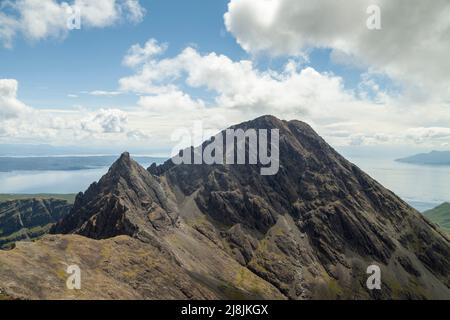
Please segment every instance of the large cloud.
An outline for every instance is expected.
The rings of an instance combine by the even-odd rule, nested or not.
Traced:
[[[127,20],[136,23],[141,21],[145,14],[145,9],[140,5],[138,0],[74,0],[70,2],[62,2],[54,0],[19,0],[12,2],[5,2],[4,5],[0,5],[0,40],[2,40],[5,46],[10,47],[14,38],[17,34],[22,34],[27,38],[34,41],[40,40],[49,37],[66,37],[69,31],[68,23],[75,12],[74,9],[79,10],[81,21],[81,27],[94,28],[101,28],[110,26],[123,20]]]
[[[118,109],[102,109],[81,120],[81,128],[87,132],[98,133],[122,133],[126,131],[126,126],[128,121],[128,117],[126,113]]]
[[[190,121],[200,120],[210,128],[223,127],[238,121],[270,113],[285,119],[301,119],[309,122],[330,141],[338,145],[353,144],[412,143],[421,142],[442,145],[446,138],[434,139],[434,135],[422,135],[423,139],[411,137],[417,136],[426,128],[445,128],[450,121],[450,116],[447,104],[405,104],[380,89],[368,74],[359,88],[355,90],[345,90],[343,79],[331,73],[321,73],[310,67],[303,66],[293,60],[288,62],[282,71],[266,70],[260,71],[251,60],[234,61],[228,57],[214,53],[200,54],[196,49],[189,47],[172,57],[160,57],[166,47],[151,39],[144,46],[134,45],[130,50],[124,60],[125,64],[133,68],[134,74],[120,80],[121,90],[134,92],[142,95],[139,100],[139,104],[147,114],[167,124],[163,126],[150,126],[156,131],[161,130],[167,137],[168,123],[174,128]],[[205,99],[195,99],[186,92],[195,92]],[[145,127],[142,119],[141,128]],[[145,119],[145,113],[140,118]]]
[[[226,56],[213,53],[202,55],[195,49],[191,47],[186,48],[179,54],[172,58],[160,58],[153,53],[162,51],[155,40],[150,40],[143,48],[135,44],[125,59],[126,64],[136,68],[136,73],[132,76],[120,79],[121,90],[134,92],[142,94],[160,94],[157,96],[140,98],[147,106],[151,100],[153,105],[162,105],[162,100],[166,101],[167,109],[170,104],[176,109],[183,105],[188,106],[205,104],[201,101],[194,101],[186,94],[180,94],[180,89],[177,83],[186,85],[192,88],[204,89],[208,92],[213,93],[216,106],[252,110],[269,113],[271,112],[294,111],[298,114],[304,114],[318,108],[323,108],[329,103],[339,101],[347,102],[353,98],[344,91],[341,78],[328,74],[321,74],[310,68],[300,69],[294,61],[290,61],[282,72],[278,72],[271,70],[259,71],[250,60],[233,61]],[[148,49],[151,43],[152,50]]]
[[[101,142],[109,144],[128,141],[130,139],[136,140],[147,136],[139,130],[130,128],[128,120],[129,116],[127,112],[114,108],[105,108],[97,110],[74,109],[68,110],[35,109],[26,105],[18,99],[18,81],[14,79],[0,79],[0,141],[4,143],[14,141],[18,142],[67,144],[80,143],[92,143]]]
[[[0,121],[2,120],[14,118],[18,117],[23,114],[30,111],[30,108],[20,101],[17,98],[18,82],[13,79],[0,79]]]
[[[269,113],[284,119],[300,119],[308,122],[333,145],[364,144],[419,144],[436,147],[448,146],[450,142],[449,128],[450,116],[447,103],[434,103],[406,104],[380,89],[368,73],[359,89],[348,90],[344,87],[342,78],[331,73],[321,72],[292,60],[287,62],[281,70],[260,69],[250,60],[233,60],[226,56],[215,53],[201,53],[192,47],[188,47],[171,57],[162,55],[168,47],[151,38],[146,44],[132,46],[122,62],[132,70],[132,74],[120,80],[120,90],[134,92],[140,96],[135,108],[129,108],[126,112],[113,108],[96,111],[76,110],[60,112],[49,110],[36,112],[33,117],[10,119],[1,124],[0,136],[40,139],[46,141],[64,143],[76,141],[80,143],[115,143],[133,140],[143,142],[151,136],[152,147],[169,147],[171,134],[182,126],[192,130],[193,122],[201,120],[204,130],[215,131],[236,123]],[[5,86],[3,96],[16,99],[17,86]]]
[[[175,90],[174,91],[157,95],[147,96],[141,96],[138,102],[138,105],[144,108],[148,111],[153,112],[160,112],[165,111],[169,112],[174,111],[178,112],[182,111],[189,112],[205,112],[205,103],[201,99],[197,100],[192,99],[189,95],[181,91]]]
[[[330,48],[334,50],[332,57],[338,57],[342,61],[364,64],[369,68],[382,71],[412,88],[437,99],[450,99],[450,65],[447,60],[450,50],[450,2],[446,0],[423,1],[419,0],[317,0],[272,0],[268,1],[252,0],[231,0],[225,18],[226,27],[236,38],[239,44],[246,50],[253,53],[264,52],[276,55],[284,54],[291,55],[306,55],[311,48]],[[374,3],[381,8],[381,30],[369,30],[366,25],[368,17],[367,8]]]

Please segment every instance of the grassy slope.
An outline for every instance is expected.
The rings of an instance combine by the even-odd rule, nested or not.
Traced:
[[[77,194],[0,194],[0,203],[3,202],[17,200],[21,200],[34,198],[41,199],[56,199],[65,200],[70,203],[74,203],[75,198]]]
[[[424,215],[430,219],[432,221],[437,224],[443,229],[447,232],[450,233],[450,203],[445,203],[435,208],[428,211],[424,212]]]

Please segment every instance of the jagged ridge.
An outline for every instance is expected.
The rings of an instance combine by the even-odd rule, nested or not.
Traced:
[[[158,181],[130,157],[129,153],[124,153],[111,167],[107,174],[101,178],[99,182],[91,185],[86,192],[78,195],[70,215],[60,222],[52,229],[50,233],[74,233],[97,239],[103,239],[121,235],[136,236],[151,233],[166,226],[175,224],[177,217]]]
[[[253,297],[303,299],[326,298],[361,299],[374,298],[420,299],[431,298],[450,298],[449,284],[450,252],[449,239],[416,211],[337,153],[306,124],[299,121],[282,121],[270,115],[232,127],[244,129],[280,129],[280,170],[276,176],[261,176],[259,165],[174,165],[170,160],[161,166],[152,165],[147,171],[132,160],[128,153],[123,154],[100,181],[78,196],[71,214],[54,227],[52,233],[74,233],[97,239],[104,239],[120,235],[127,235],[146,242],[171,264],[180,267],[194,283],[213,293],[209,298],[238,294],[240,298]],[[378,264],[382,270],[383,291],[370,291],[365,287],[366,267],[372,264]],[[148,286],[151,279],[142,279]]]

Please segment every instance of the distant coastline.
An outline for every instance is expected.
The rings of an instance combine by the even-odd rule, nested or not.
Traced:
[[[73,204],[75,200],[76,194],[0,194],[0,203],[8,202],[13,201],[19,200],[38,199],[51,199],[64,200],[68,202],[69,204]]]
[[[407,163],[421,165],[427,165],[446,166],[450,166],[450,151],[433,151],[429,153],[424,153],[418,154],[404,158],[396,159],[397,162]]]
[[[110,166],[114,162],[117,157],[115,156],[50,156],[46,157],[36,156],[19,157],[13,156],[15,157],[0,157],[0,172],[27,171],[75,171],[101,168]],[[167,159],[163,158],[142,156],[140,157],[135,157],[138,162],[143,164],[160,163],[164,162]]]

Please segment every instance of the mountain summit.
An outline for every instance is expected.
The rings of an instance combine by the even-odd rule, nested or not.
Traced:
[[[108,269],[128,270],[133,275],[114,275],[115,285],[125,297],[131,281],[136,287],[145,286],[146,290],[134,289],[133,294],[143,298],[154,298],[159,287],[171,298],[294,299],[412,299],[450,298],[450,242],[447,236],[419,213],[340,155],[331,147],[307,124],[299,121],[282,121],[270,115],[231,127],[235,129],[279,129],[279,171],[275,176],[260,175],[260,164],[229,165],[225,164],[175,164],[170,160],[161,166],[153,165],[146,171],[125,152],[103,178],[77,197],[73,211],[52,229],[53,237],[39,242],[32,248],[18,248],[16,253],[33,257],[27,250],[55,248],[51,243],[65,241],[87,241],[87,248],[95,247],[92,239],[106,239],[97,243],[101,251],[112,246],[111,241],[120,241],[120,250]],[[69,257],[85,263],[80,267],[103,277],[104,268],[93,262],[96,252],[75,253],[71,251]],[[129,259],[138,259],[126,250],[126,246],[139,249],[158,261],[156,268],[164,261],[165,269],[158,269],[158,278],[147,260],[142,266],[130,263]],[[381,270],[381,290],[370,290],[366,285],[368,272],[374,265]],[[0,264],[13,269],[8,253],[0,253]],[[174,270],[183,278],[178,286],[168,279]],[[23,278],[16,280],[14,288],[25,288],[27,283]],[[96,297],[105,295],[94,288],[84,294]],[[53,255],[68,256],[60,252],[66,246],[60,245]],[[43,268],[41,260],[31,263],[34,267]],[[0,284],[5,275],[0,271]],[[8,293],[17,291],[0,288]],[[206,141],[199,149],[208,146]]]
[[[207,222],[193,224],[199,230],[212,230],[226,242],[235,258],[253,272],[275,285],[284,294],[291,299],[328,297],[365,298],[373,297],[396,298],[406,298],[449,297],[450,246],[448,238],[428,222],[423,216],[340,155],[331,147],[307,124],[299,121],[283,121],[271,116],[266,116],[232,127],[239,129],[278,129],[280,133],[280,170],[276,176],[260,176],[257,166],[228,165],[172,165],[170,160],[159,168],[152,167],[150,171],[167,180],[172,189],[181,190],[183,196],[194,200],[199,217],[207,217]],[[365,286],[366,268],[374,263],[382,268],[384,291],[368,291]]]
[[[126,235],[138,237],[151,236],[154,231],[176,224],[177,216],[160,184],[153,176],[130,157],[129,153],[123,153],[120,157],[111,167],[106,175],[102,177],[98,183],[93,183],[85,193],[80,193],[77,197],[70,215],[61,221],[52,229],[50,233],[74,233],[96,239],[110,238],[119,235]]]

